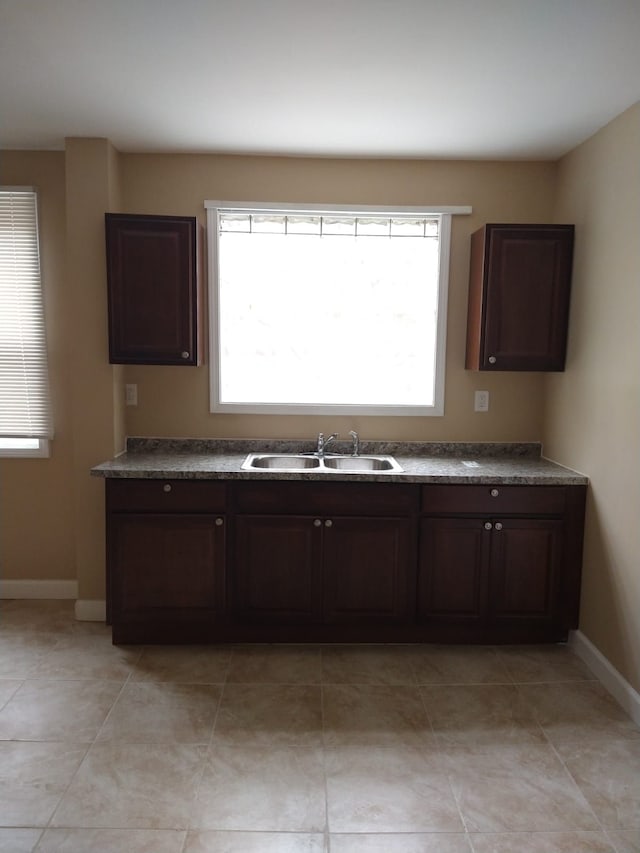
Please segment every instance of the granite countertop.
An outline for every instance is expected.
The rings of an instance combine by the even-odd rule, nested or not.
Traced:
[[[496,483],[519,485],[585,485],[589,482],[586,476],[545,459],[541,454],[541,445],[537,443],[477,443],[360,441],[360,455],[377,454],[393,455],[403,472],[358,472],[297,470],[286,472],[271,469],[257,470],[242,470],[242,464],[249,452],[293,453],[314,451],[314,441],[268,439],[190,439],[128,438],[126,452],[91,469],[91,475],[107,478],[327,481],[476,484]],[[332,451],[348,454],[352,451],[350,442],[336,441],[331,447]]]

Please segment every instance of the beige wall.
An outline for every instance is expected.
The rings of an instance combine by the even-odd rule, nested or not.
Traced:
[[[475,374],[464,370],[470,232],[488,221],[546,221],[551,215],[555,186],[555,164],[546,163],[496,163],[346,160],[175,155],[122,155],[123,200],[126,212],[195,215],[205,224],[204,199],[327,203],[472,205],[473,215],[453,218],[444,418],[407,418],[211,415],[208,410],[208,366],[196,368],[126,367],[126,381],[137,383],[139,406],[127,410],[127,430],[130,435],[273,437],[311,437],[319,431],[347,433],[353,427],[368,439],[445,440],[540,440],[542,422],[542,377],[537,374]],[[488,414],[473,413],[473,390],[490,390],[491,406]]]
[[[73,454],[72,401],[72,367],[71,348],[74,308],[65,280],[65,157],[63,152],[5,152],[0,155],[0,185],[31,185],[38,189],[41,264],[45,298],[45,312],[55,429],[55,439],[51,444],[51,459],[0,459],[0,579],[75,579],[73,520],[73,490],[70,475]]]
[[[591,483],[588,501],[580,628],[636,689],[640,690],[640,208],[640,104],[634,106],[562,160],[559,165],[556,218],[576,222],[576,244],[567,371],[546,378],[545,454],[589,475]]]
[[[121,443],[125,428],[123,407],[115,402],[122,397],[122,370],[108,363],[106,268],[104,225],[104,210],[120,208],[119,157],[106,139],[67,139],[66,147],[66,285],[73,299],[72,376],[73,463],[75,564],[81,600],[104,600],[105,553],[103,483],[87,475],[91,467],[122,449]]]
[[[101,598],[104,594],[103,485],[87,475],[90,466],[113,455],[125,434],[208,436],[312,436],[319,431],[358,429],[365,438],[468,440],[541,440],[544,379],[541,375],[473,374],[463,369],[466,316],[469,234],[486,221],[546,221],[552,216],[557,166],[547,163],[499,163],[327,160],[185,155],[174,156],[117,154],[106,140],[68,139],[64,154],[16,153],[3,155],[1,179],[4,183],[34,183],[42,189],[43,271],[50,337],[57,432],[52,460],[3,462],[2,565],[4,578],[78,578],[81,598]],[[356,418],[213,416],[208,413],[207,368],[115,367],[108,365],[103,211],[196,215],[204,223],[203,201],[208,198],[383,204],[464,204],[473,206],[473,215],[454,219],[449,304],[446,414],[444,418]],[[122,411],[122,381],[138,382],[140,406]],[[474,415],[471,404],[476,387],[491,391],[491,412]]]

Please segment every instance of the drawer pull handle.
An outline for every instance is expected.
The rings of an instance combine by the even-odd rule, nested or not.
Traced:
[[[215,519],[215,525],[219,527],[223,525],[224,523],[224,522],[223,518],[219,517]]]
[[[320,519],[315,519],[313,523],[315,527],[320,527],[322,523]]]
[[[493,526],[491,522],[485,522],[484,525],[484,529],[487,530],[491,530]]]
[[[491,497],[498,497],[499,495],[499,490],[496,488],[494,488],[490,490],[490,493]]]
[[[496,523],[495,524],[495,529],[496,531],[500,531],[504,528],[503,527],[502,523],[498,522]]]
[[[172,491],[172,487],[171,484],[167,484],[169,483],[163,485],[163,491],[166,493],[168,493]]]
[[[325,521],[325,527],[329,528],[332,527],[333,522],[330,519]]]
[[[190,357],[190,353],[187,351],[182,351],[181,354],[181,358],[183,359],[187,359]]]
[[[497,361],[496,357],[492,355],[493,356],[489,356],[488,360],[490,364],[495,364]]]

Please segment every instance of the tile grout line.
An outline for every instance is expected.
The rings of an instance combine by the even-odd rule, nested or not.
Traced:
[[[101,725],[99,727],[92,741],[88,744],[83,757],[76,768],[58,801],[49,819],[43,832],[43,838],[46,830],[53,828],[52,823],[64,799],[77,775],[86,761],[91,749],[96,743],[108,719],[111,715],[125,688],[131,678],[132,670],[130,665],[127,676],[122,685],[113,703]],[[142,654],[142,649],[138,655],[137,660],[139,660]],[[100,680],[110,680],[108,679],[97,679]]]
[[[325,816],[324,843],[325,853],[330,853],[331,849],[331,832],[329,816],[329,802],[327,764],[327,747],[325,735],[325,694],[324,671],[324,647],[320,646],[320,694],[321,708],[322,762],[324,782]]]
[[[223,700],[226,688],[228,684],[228,677],[235,650],[231,648],[223,679],[209,738],[203,754],[202,765],[197,782],[194,789],[194,798],[191,805],[191,809],[182,849],[182,853],[184,853],[190,832],[195,831],[200,832],[202,828],[194,826],[194,820],[196,807],[198,803],[201,787],[207,767],[207,762],[213,755],[215,731]]]
[[[437,749],[437,753],[444,765],[447,784],[452,798],[456,806],[461,823],[464,830],[465,837],[470,848],[471,853],[474,851],[474,846],[457,796],[451,781],[451,777],[449,771],[449,762],[448,757],[444,751],[437,735],[434,729],[433,724],[423,697],[422,689],[422,685],[416,683],[416,688],[429,726],[434,743]],[[410,664],[417,683],[418,678],[412,665]]]

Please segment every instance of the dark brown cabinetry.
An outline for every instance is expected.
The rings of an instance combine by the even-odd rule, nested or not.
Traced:
[[[117,363],[196,365],[200,359],[198,248],[196,219],[192,217],[149,216],[107,213],[105,217],[107,264],[110,362]]]
[[[235,520],[235,543],[236,569],[234,573],[235,601],[234,613],[241,622],[281,625],[319,623],[322,616],[322,560],[321,555],[322,533],[320,527],[314,527],[313,520],[305,516],[240,515]]]
[[[407,625],[411,620],[415,574],[413,510],[417,499],[414,487],[369,485],[274,483],[238,484],[236,491],[235,564],[233,573],[234,613],[239,622],[298,627],[298,636],[308,639],[345,639],[354,631],[360,639],[373,636],[365,631],[372,626]]]
[[[532,642],[565,640],[569,629],[577,626],[585,494],[585,486],[516,486],[319,482],[171,480],[107,479],[107,580],[108,620],[112,623],[114,642],[288,641],[293,642]]]
[[[169,642],[198,641],[213,635],[214,630],[225,618],[226,531],[225,486],[219,483],[148,480],[107,480],[107,542],[109,615],[113,628],[114,642]]]
[[[580,487],[555,487],[425,486],[423,490],[418,589],[418,615],[428,638],[497,642],[518,642],[566,639],[568,628],[576,627],[584,504],[584,490]]]
[[[564,369],[567,337],[574,234],[574,225],[521,225],[489,224],[472,234],[471,249],[466,364],[467,369],[503,371],[560,371]]]

